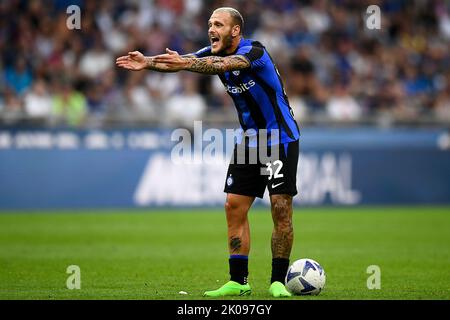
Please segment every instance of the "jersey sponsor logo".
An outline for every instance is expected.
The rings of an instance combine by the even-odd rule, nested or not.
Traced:
[[[251,80],[246,83],[242,83],[238,86],[234,86],[226,85],[225,87],[228,92],[233,94],[242,93],[249,90],[252,87],[256,84],[254,80]]]
[[[239,76],[240,72],[240,70],[234,70],[236,71],[232,71],[232,72],[235,76]]]

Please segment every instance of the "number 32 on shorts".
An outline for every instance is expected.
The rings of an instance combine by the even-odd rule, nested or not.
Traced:
[[[268,180],[271,180],[273,176],[274,179],[280,178],[283,178],[283,174],[280,173],[281,170],[283,166],[283,162],[280,160],[275,160],[273,163],[271,162],[266,163],[267,171],[269,172],[269,176]]]

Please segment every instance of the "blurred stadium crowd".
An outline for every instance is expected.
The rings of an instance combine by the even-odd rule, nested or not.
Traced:
[[[272,55],[283,77],[288,95],[296,116],[303,123],[330,121],[334,123],[362,123],[367,121],[379,124],[414,123],[450,124],[450,2],[443,0],[336,0],[332,1],[258,0],[211,1],[193,0],[125,0],[106,1],[58,0],[1,0],[0,5],[0,123],[13,125],[28,122],[50,125],[67,125],[71,126],[121,124],[189,125],[193,120],[232,121],[237,122],[233,105],[218,78],[184,72],[171,74],[148,72],[130,72],[116,68],[114,58],[136,49],[147,55],[161,54],[167,47],[183,54],[193,52],[209,44],[207,36],[207,21],[213,9],[222,6],[232,6],[240,10],[245,20],[244,36],[262,42]],[[369,30],[366,26],[366,8],[373,3],[381,8],[381,30]],[[81,30],[69,30],[65,24],[68,18],[67,7],[74,4],[81,8]]]

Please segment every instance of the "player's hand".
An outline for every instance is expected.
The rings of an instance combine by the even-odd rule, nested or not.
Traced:
[[[116,60],[116,65],[119,67],[125,68],[126,69],[135,71],[139,71],[147,67],[147,61],[145,57],[141,52],[137,51],[132,51],[134,52],[128,52],[128,55],[119,57]]]
[[[177,71],[182,70],[185,68],[186,64],[186,59],[185,59],[178,54],[178,52],[170,50],[171,49],[166,48],[166,54],[156,55],[158,56],[153,57],[153,62],[158,63],[164,64],[172,71]]]

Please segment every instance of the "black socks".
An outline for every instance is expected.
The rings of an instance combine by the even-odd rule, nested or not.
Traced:
[[[284,284],[285,283],[285,279],[289,266],[289,259],[285,258],[273,258],[272,261],[272,270],[271,283],[278,281]]]
[[[248,258],[247,256],[239,255],[231,255],[229,259],[229,264],[230,276],[231,276],[230,280],[233,281],[237,282],[243,285],[247,284],[248,270]]]
[[[230,280],[237,282],[243,285],[247,284],[248,272],[248,257],[241,255],[231,255],[229,259]],[[284,284],[286,275],[289,267],[289,259],[285,258],[272,258],[272,273],[270,282],[272,283],[278,281]]]

